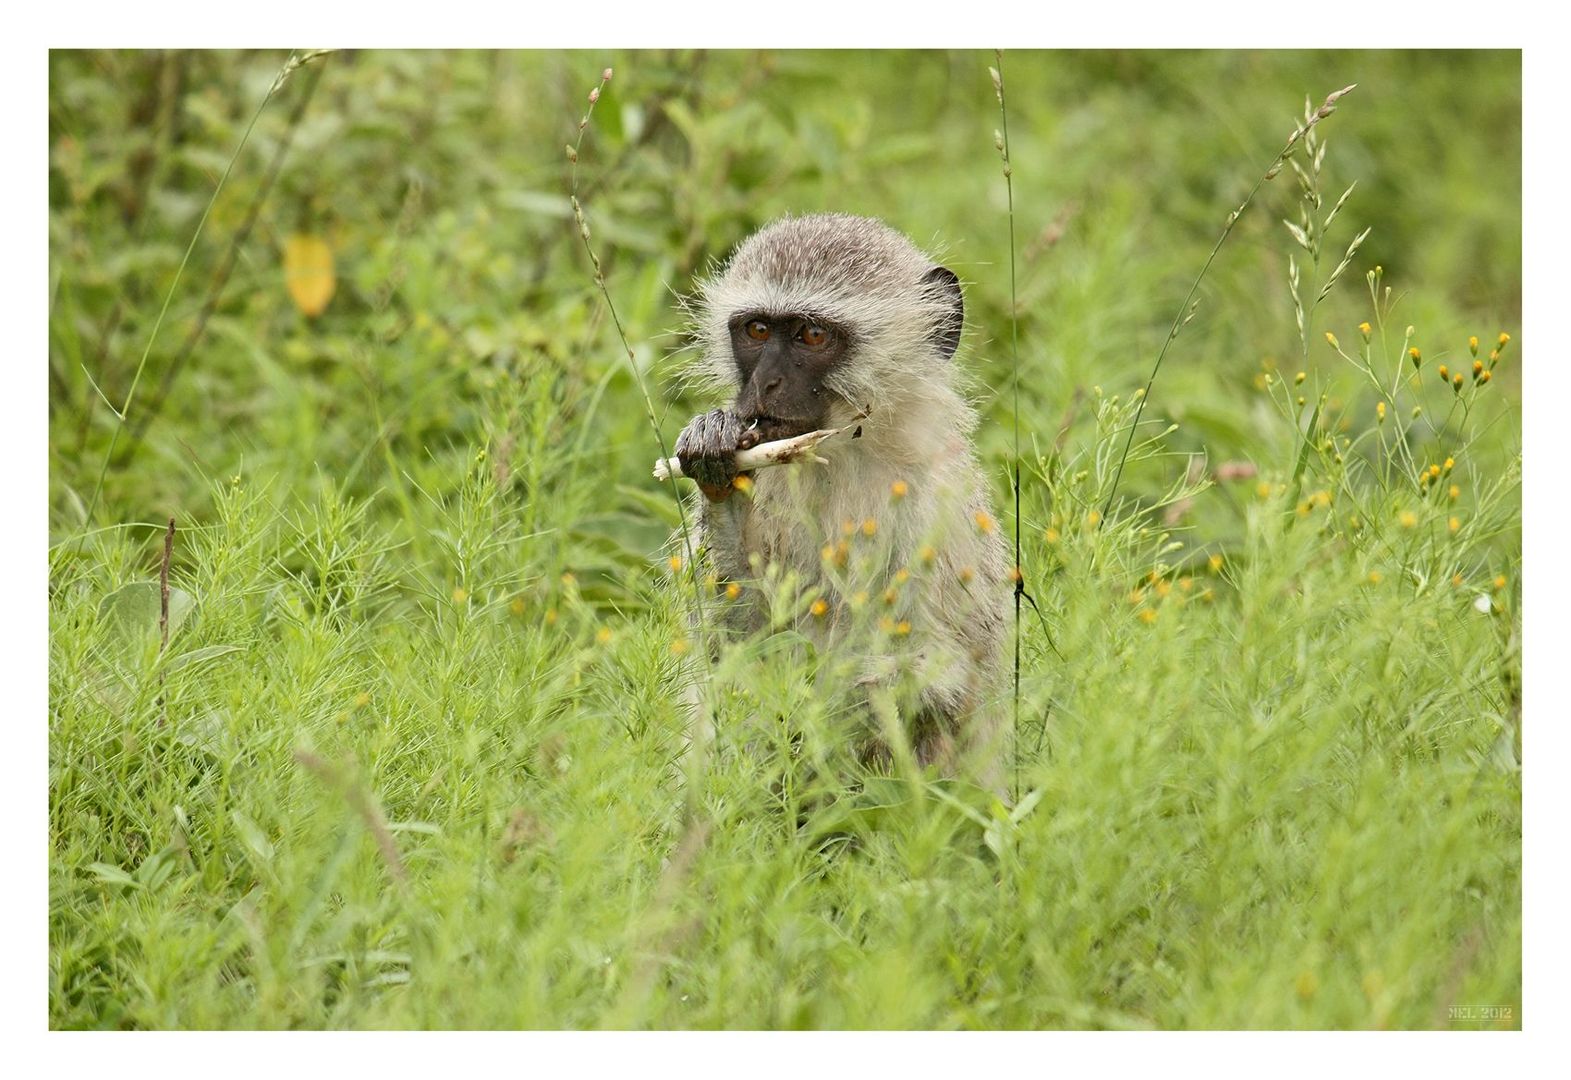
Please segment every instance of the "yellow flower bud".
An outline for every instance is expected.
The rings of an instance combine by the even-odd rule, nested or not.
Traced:
[[[828,604],[824,599],[820,598],[814,600],[810,607],[810,611],[813,616],[817,618],[821,618],[825,616],[830,608]]]

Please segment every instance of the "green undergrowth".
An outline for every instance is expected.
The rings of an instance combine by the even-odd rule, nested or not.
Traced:
[[[1009,531],[1008,251],[988,54],[331,54],[293,72],[263,111],[177,280],[186,243],[284,57],[274,55],[52,53],[49,649],[50,1019],[53,1027],[1457,1028],[1452,1006],[1508,1006],[1521,1024],[1520,71],[1516,54],[1006,54],[1020,266],[1023,607],[1020,698],[1004,797],[898,766],[868,775],[833,757],[849,723],[815,688],[834,660],[784,634],[727,651],[705,686],[715,740],[691,743],[686,675],[706,651],[688,623],[689,580],[664,561],[676,506],[648,472],[656,441],[572,223],[563,150],[604,64],[615,66],[582,146],[580,190],[609,285],[668,441],[705,402],[680,382],[675,294],[746,232],[786,209],[876,212],[945,254],[967,283],[965,366],[984,418],[979,441]],[[1154,385],[1116,493],[1113,478],[1150,366],[1204,254],[1312,97],[1360,83],[1300,151],[1239,221]],[[333,251],[336,292],[311,318],[286,291],[281,251],[291,235],[321,237]],[[285,136],[294,140],[209,311],[205,303]],[[169,290],[174,297],[117,436],[117,417]],[[168,626],[160,628],[159,570],[173,517]]]

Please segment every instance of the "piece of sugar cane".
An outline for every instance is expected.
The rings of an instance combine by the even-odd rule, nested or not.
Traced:
[[[812,452],[820,442],[838,433],[840,428],[817,430],[793,437],[769,442],[736,452],[735,458],[738,471],[743,472],[765,467],[790,464],[800,461],[828,464],[827,460]],[[662,481],[685,476],[678,457],[656,460],[653,472],[655,478]]]

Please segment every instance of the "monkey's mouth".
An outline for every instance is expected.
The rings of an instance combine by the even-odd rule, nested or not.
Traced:
[[[743,447],[795,437],[818,429],[819,424],[810,419],[793,419],[764,415],[750,418],[741,440]]]

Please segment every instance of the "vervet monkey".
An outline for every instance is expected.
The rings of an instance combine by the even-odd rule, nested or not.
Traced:
[[[902,680],[915,690],[892,702],[917,763],[952,773],[964,759],[997,758],[1000,725],[984,716],[998,683],[1011,587],[1006,549],[972,442],[977,417],[960,392],[954,357],[961,340],[964,308],[959,279],[879,220],[842,214],[817,214],[779,219],[747,239],[713,278],[702,283],[692,303],[699,375],[733,394],[730,406],[692,418],[674,446],[681,470],[702,488],[698,547],[718,585],[721,624],[737,631],[761,631],[769,625],[770,605],[756,585],[771,565],[785,571],[804,593],[794,624],[823,648],[865,648],[848,694],[876,712],[880,689]],[[761,469],[739,483],[736,451],[823,428],[843,429],[814,450],[828,463]],[[890,726],[870,715],[857,750],[863,761],[888,763]],[[869,630],[860,642],[850,632],[855,624]]]

